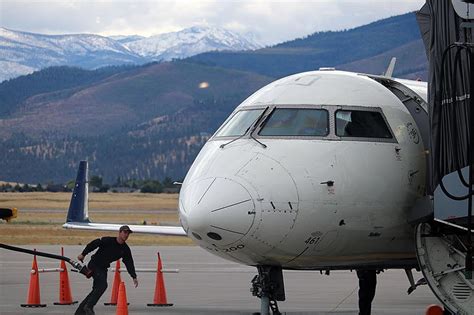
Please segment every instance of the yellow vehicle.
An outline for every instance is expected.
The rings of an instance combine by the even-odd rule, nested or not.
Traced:
[[[18,212],[17,208],[0,208],[0,219],[2,219],[8,222],[13,219],[17,217],[17,212]]]

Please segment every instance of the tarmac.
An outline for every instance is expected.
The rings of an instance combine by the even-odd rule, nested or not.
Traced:
[[[252,296],[250,290],[250,281],[256,273],[256,269],[224,260],[209,253],[198,247],[188,246],[131,246],[136,268],[157,268],[157,252],[160,252],[164,269],[179,269],[179,273],[165,273],[165,281],[168,303],[174,303],[173,307],[147,307],[146,303],[152,303],[155,289],[155,273],[138,273],[139,285],[136,289],[128,273],[122,273],[122,278],[125,282],[130,314],[199,314],[252,314],[260,310],[260,300]],[[345,271],[332,271],[329,276],[313,271],[284,271],[286,301],[279,302],[279,309],[283,314],[300,315],[321,315],[325,314],[358,315],[357,306],[358,281],[355,272]],[[41,302],[48,305],[44,308],[22,308],[19,304],[26,303],[33,256],[27,254],[12,252],[0,249],[0,314],[73,314],[78,304],[69,306],[53,305],[59,298],[59,273],[40,273]],[[379,275],[376,295],[373,305],[372,315],[408,315],[425,314],[426,306],[439,303],[427,286],[421,286],[410,295],[406,294],[409,284],[404,270],[389,270]],[[82,300],[91,289],[92,281],[77,273],[69,272],[70,285],[74,300]],[[116,314],[116,309],[112,306],[103,306],[110,298],[114,272],[109,272],[109,287],[95,308],[96,314]],[[38,268],[59,268],[59,261],[38,256]],[[23,247],[56,254],[60,254],[60,246],[23,246]],[[64,246],[65,255],[74,259],[81,252],[84,246]],[[422,277],[421,273],[415,273],[415,281]]]

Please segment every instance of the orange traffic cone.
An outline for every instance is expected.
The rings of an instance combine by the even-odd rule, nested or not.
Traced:
[[[444,311],[442,307],[438,305],[434,304],[427,306],[427,308],[425,314],[428,315],[443,315],[444,313]]]
[[[57,305],[71,305],[77,303],[77,301],[73,301],[69,281],[67,269],[65,263],[65,261],[61,260],[60,263],[60,268],[63,270],[59,272],[59,279],[60,283],[59,292],[59,302],[55,302],[52,304]],[[62,246],[61,249],[61,256],[64,256],[64,250]]]
[[[159,252],[158,254],[158,263],[156,275],[156,284],[155,288],[154,299],[152,304],[147,304],[147,306],[171,306],[174,304],[171,304],[167,303],[166,292],[164,283],[164,279],[162,271],[162,264]]]
[[[35,255],[33,260],[31,273],[30,278],[29,286],[29,290],[27,302],[26,304],[21,304],[21,307],[44,307],[48,306],[45,304],[41,304],[40,299],[39,275],[36,257],[36,255]]]
[[[117,260],[116,263],[114,278],[112,289],[111,298],[109,303],[104,303],[104,305],[117,305],[119,290],[120,283],[123,281],[121,281],[120,268],[120,260]]]
[[[119,286],[118,295],[118,300],[116,312],[116,315],[128,315],[128,305],[127,301],[125,285],[124,282],[121,282]]]

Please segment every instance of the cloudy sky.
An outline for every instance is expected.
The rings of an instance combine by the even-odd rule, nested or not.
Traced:
[[[130,35],[135,34],[147,36],[176,31],[196,25],[206,25],[222,27],[245,34],[252,33],[261,43],[270,44],[305,36],[317,31],[338,30],[359,26],[383,18],[417,10],[424,4],[425,0],[312,0],[300,1],[278,0],[177,0],[173,1],[141,0],[79,0],[75,1],[57,0],[0,0],[0,27],[24,31],[49,34],[90,33],[105,35]]]

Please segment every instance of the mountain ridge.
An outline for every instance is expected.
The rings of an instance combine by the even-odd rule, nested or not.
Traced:
[[[205,51],[222,50],[253,49],[259,47],[250,40],[233,32],[216,28],[190,28],[177,32],[166,34],[167,40],[165,41],[163,36],[158,35],[150,38],[146,38],[136,35],[124,37],[109,37],[92,34],[76,34],[50,35],[11,30],[0,26],[0,64],[2,68],[0,72],[0,82],[21,75],[25,75],[49,66],[58,66],[62,65],[75,66],[87,69],[94,69],[106,66],[130,64],[140,65],[155,61],[185,58]],[[192,47],[197,44],[190,36],[185,35],[190,33],[195,34],[200,40],[199,47]],[[155,46],[160,45],[160,51],[152,51],[147,45]]]
[[[281,77],[295,73],[323,67],[337,67],[358,60],[373,57],[421,38],[415,14],[411,12],[377,21],[348,30],[338,31],[317,32],[303,38],[297,39],[261,49],[251,52],[247,51],[241,52],[209,52],[190,57],[186,60],[203,64],[259,73],[263,75],[274,77]],[[428,64],[424,50],[415,52],[422,56],[421,66],[427,71]],[[395,76],[398,71],[407,72],[398,66],[395,70]],[[387,57],[386,65],[388,65],[391,58],[396,56]],[[376,72],[380,73],[385,70],[377,67]]]
[[[173,32],[151,36],[133,41],[128,41],[124,46],[144,57],[156,58],[168,61],[174,58],[183,58],[207,51],[218,50],[251,50],[261,48],[260,45],[233,32],[220,28],[204,26],[196,26],[176,32]]]

